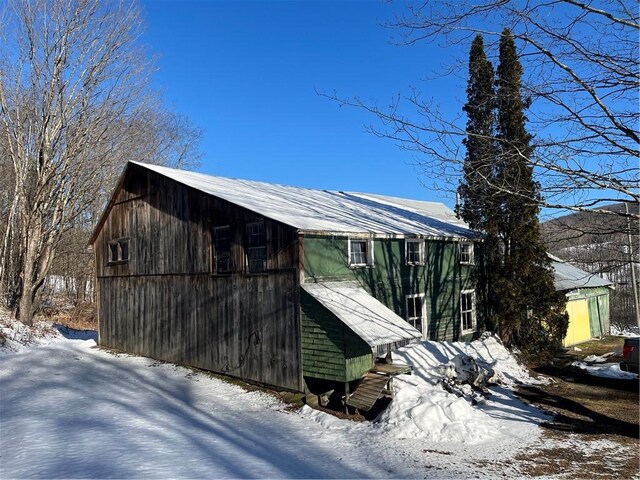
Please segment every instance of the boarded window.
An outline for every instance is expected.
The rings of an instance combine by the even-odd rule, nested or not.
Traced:
[[[247,223],[247,249],[248,269],[249,273],[262,273],[267,271],[267,247],[265,227],[264,221]]]
[[[214,273],[222,274],[232,272],[231,257],[231,235],[230,226],[222,226],[214,228]]]
[[[422,332],[425,321],[425,308],[424,295],[418,294],[406,295],[406,300],[407,322],[419,331]]]
[[[129,238],[123,238],[108,242],[108,258],[107,263],[109,264],[127,262],[129,259]]]
[[[476,322],[475,299],[475,290],[467,290],[461,292],[460,300],[461,310],[461,326],[463,332],[470,332],[476,330]]]

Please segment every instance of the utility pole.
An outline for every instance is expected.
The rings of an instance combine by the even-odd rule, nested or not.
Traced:
[[[634,304],[636,319],[636,323],[640,329],[640,311],[638,290],[638,286],[636,278],[635,265],[635,260],[633,251],[633,247],[631,231],[631,222],[629,214],[629,209],[628,202],[625,202],[625,212],[627,215],[627,226],[628,248],[630,265],[631,273],[631,280],[634,299]]]

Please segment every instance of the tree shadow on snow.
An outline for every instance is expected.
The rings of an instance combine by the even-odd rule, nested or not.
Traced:
[[[53,326],[62,336],[68,339],[77,340],[93,340],[98,341],[97,331],[93,330],[78,330],[70,328],[61,324],[55,324]]]
[[[109,354],[93,350],[91,354],[69,346],[39,350],[39,354],[28,354],[13,358],[11,371],[4,371],[1,379],[2,401],[3,456],[7,463],[1,469],[3,475],[46,478],[106,478],[161,477],[207,478],[218,476],[239,478],[280,477],[296,478],[361,477],[371,475],[373,459],[369,459],[364,473],[344,465],[328,464],[327,459],[337,455],[332,444],[329,450],[303,430],[304,422],[278,421],[272,417],[288,414],[279,410],[269,411],[258,397],[251,402],[233,400],[250,394],[240,388],[224,385],[221,390],[229,390],[230,397],[223,402],[215,403],[216,396],[195,392],[199,379],[184,369],[184,376],[175,375],[175,367],[144,358]],[[30,452],[37,461],[29,461],[21,472],[17,470],[21,450]],[[13,448],[9,440],[13,437],[21,443]],[[385,472],[383,460],[379,460],[378,471]]]

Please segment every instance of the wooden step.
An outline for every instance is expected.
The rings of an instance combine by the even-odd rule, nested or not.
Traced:
[[[402,374],[412,374],[412,366],[397,363],[393,364],[387,363],[376,363],[370,372],[385,375],[391,377],[396,376]]]
[[[368,373],[352,394],[348,398],[346,403],[350,406],[356,408],[361,411],[366,411],[370,410],[381,395],[389,380],[388,376],[372,373]]]

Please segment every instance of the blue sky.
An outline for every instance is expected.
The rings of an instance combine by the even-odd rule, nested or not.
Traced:
[[[371,192],[453,204],[453,199],[429,188],[432,181],[421,176],[413,165],[415,157],[409,152],[399,150],[390,140],[380,139],[365,131],[365,124],[376,124],[376,119],[361,110],[343,107],[317,94],[316,90],[334,92],[343,97],[358,97],[387,105],[395,94],[407,94],[412,86],[422,90],[424,98],[449,98],[446,107],[452,115],[460,112],[464,97],[466,71],[455,78],[425,80],[453,55],[466,56],[466,52],[441,50],[429,44],[410,47],[394,45],[391,40],[395,33],[381,26],[404,8],[401,4],[378,1],[344,1],[338,2],[288,1],[203,1],[143,1],[147,31],[142,39],[152,55],[158,55],[158,70],[153,80],[161,90],[169,107],[188,116],[197,125],[204,129],[202,171],[211,174],[316,188]]]

